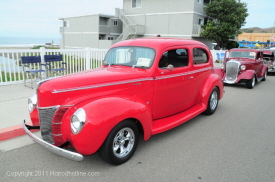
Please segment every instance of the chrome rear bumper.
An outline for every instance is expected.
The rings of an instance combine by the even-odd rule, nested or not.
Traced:
[[[83,160],[83,156],[81,154],[74,152],[69,151],[58,147],[51,144],[39,138],[29,131],[25,124],[25,121],[23,121],[22,124],[25,131],[32,139],[34,142],[40,145],[45,148],[51,152],[52,152],[60,156],[67,158],[71,160],[77,161],[81,161]]]

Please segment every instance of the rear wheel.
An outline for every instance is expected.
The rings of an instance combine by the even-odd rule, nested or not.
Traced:
[[[255,76],[253,76],[253,78],[247,81],[246,84],[247,88],[252,89],[254,88],[255,84]]]
[[[262,81],[266,81],[267,77],[267,70],[266,70],[264,75],[264,79],[263,77]]]
[[[106,162],[113,165],[119,165],[127,161],[131,158],[135,151],[137,147],[139,138],[139,134],[137,125],[131,120],[124,120],[116,126],[114,127],[110,133],[102,146],[99,150],[99,156]]]
[[[207,110],[203,113],[207,115],[212,115],[216,110],[218,105],[219,97],[219,91],[217,87],[215,87],[212,91],[208,101],[208,105]]]

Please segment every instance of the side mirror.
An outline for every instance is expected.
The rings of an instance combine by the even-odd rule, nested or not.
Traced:
[[[174,66],[170,64],[167,66],[167,70],[172,71],[174,70]]]

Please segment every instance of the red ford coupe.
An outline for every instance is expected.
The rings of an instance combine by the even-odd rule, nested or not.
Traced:
[[[211,53],[205,44],[192,40],[156,38],[144,38],[119,42],[112,46],[106,55],[101,68],[95,69],[42,81],[38,85],[36,94],[29,98],[29,110],[33,126],[26,125],[24,120],[23,125],[26,132],[35,142],[58,155],[77,161],[83,160],[83,155],[90,155],[97,152],[104,161],[114,165],[122,164],[131,158],[137,147],[140,134],[146,142],[153,135],[169,130],[181,124],[202,113],[209,115],[213,114],[217,108],[219,100],[223,97],[224,89],[222,79],[215,72]],[[29,130],[36,128],[41,130],[42,139],[33,135]],[[67,150],[67,146],[73,148],[74,152]]]

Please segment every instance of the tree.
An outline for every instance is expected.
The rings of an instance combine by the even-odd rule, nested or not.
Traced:
[[[228,42],[229,42],[241,33],[240,28],[245,24],[245,20],[248,15],[247,10],[247,4],[239,1],[241,0],[214,0],[205,7],[204,10],[206,14],[209,19],[203,27],[202,26],[203,30],[200,35],[210,41],[216,42],[218,47],[225,48]]]

